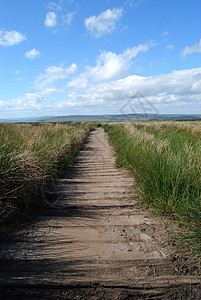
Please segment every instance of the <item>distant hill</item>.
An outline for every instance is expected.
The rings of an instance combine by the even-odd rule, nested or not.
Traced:
[[[46,119],[46,121],[51,122],[76,122],[95,121],[116,121],[145,120],[190,120],[201,119],[201,115],[164,115],[160,115],[146,114],[148,115],[140,114],[130,114],[126,115],[97,115],[81,116],[83,115],[77,116],[66,116],[54,117]]]
[[[201,115],[195,115],[173,114],[156,114],[158,115],[150,114],[126,114],[124,115],[85,115],[63,116],[50,116],[35,118],[22,118],[4,119],[0,119],[1,124],[2,123],[9,122],[77,122],[98,121],[103,121],[107,122],[114,121],[123,121],[150,120],[193,120],[200,119],[201,121]]]

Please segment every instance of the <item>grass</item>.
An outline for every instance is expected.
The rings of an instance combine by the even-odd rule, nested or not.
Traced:
[[[4,234],[8,229],[9,226],[13,225],[23,217],[31,213],[34,208],[39,206],[43,202],[44,194],[48,186],[57,176],[61,175],[62,171],[71,163],[86,138],[88,133],[94,126],[90,123],[74,123],[70,124],[48,123],[25,123],[23,124],[0,124],[0,234]]]
[[[201,258],[201,142],[201,121],[190,122],[156,121],[141,121],[110,124],[103,125],[110,137],[111,143],[116,147],[118,155],[117,165],[127,167],[135,177],[142,196],[152,211],[156,214],[171,216],[179,221],[179,234],[177,238],[178,243],[189,253],[196,257]],[[22,124],[0,124],[0,234],[4,234],[12,224],[12,227],[24,217],[31,214],[33,209],[43,204],[44,194],[52,183],[72,162],[90,130],[94,128],[96,124],[88,123],[24,123]]]
[[[118,157],[118,166],[125,166],[132,172],[135,177],[143,198],[152,211],[156,214],[167,215],[179,220],[179,234],[177,238],[178,243],[189,253],[194,257],[201,258],[201,122],[180,122],[164,121],[160,122],[149,121],[145,122],[131,122],[121,125],[105,125],[104,127],[109,134],[111,142],[117,149]]]

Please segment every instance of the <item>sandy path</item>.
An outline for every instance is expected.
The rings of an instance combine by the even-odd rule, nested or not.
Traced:
[[[52,207],[45,207],[41,213],[29,228],[20,232],[3,243],[0,256],[1,262],[0,283],[2,287],[1,292],[9,295],[10,299],[18,299],[13,294],[21,296],[21,293],[28,295],[26,299],[142,299],[150,299],[150,295],[154,295],[155,299],[177,299],[175,298],[161,298],[167,296],[167,291],[179,290],[179,285],[199,282],[198,278],[191,276],[178,276],[171,263],[169,249],[159,240],[164,241],[165,225],[157,218],[150,217],[150,214],[141,209],[136,191],[133,186],[133,179],[124,171],[115,167],[115,157],[112,149],[109,145],[106,133],[101,129],[97,129],[90,134],[88,141],[78,156],[75,165],[70,169],[66,178],[57,181],[55,189],[55,202]],[[61,295],[61,291],[65,290],[65,297]],[[36,297],[37,291],[41,295]],[[78,290],[81,294],[77,296]],[[47,298],[43,297],[47,293]],[[128,294],[132,297],[127,298]]]

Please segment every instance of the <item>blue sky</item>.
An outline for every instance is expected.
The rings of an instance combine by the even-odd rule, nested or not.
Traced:
[[[100,0],[96,2],[87,0],[55,0],[51,1],[41,0],[30,1],[24,0],[0,0],[0,118],[60,115],[120,114],[123,107],[129,112],[152,112],[167,113],[201,114],[201,0],[188,1],[184,0],[121,0]],[[144,96],[140,99],[135,96],[137,92]]]

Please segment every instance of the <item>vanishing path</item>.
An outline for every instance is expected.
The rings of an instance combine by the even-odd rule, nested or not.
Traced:
[[[141,208],[137,193],[133,186],[133,180],[126,171],[115,168],[115,157],[112,149],[108,143],[107,135],[103,129],[97,129],[91,133],[85,146],[78,156],[74,165],[69,171],[65,179],[58,180],[55,189],[55,201],[51,206],[47,205],[29,228],[18,233],[6,240],[2,247],[0,257],[1,261],[0,290],[6,299],[161,299],[181,299],[172,297],[179,291],[182,284],[194,283],[199,282],[198,278],[191,276],[187,277],[178,275],[170,260],[170,254],[163,241],[165,229],[159,218],[153,218]]]

